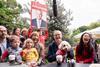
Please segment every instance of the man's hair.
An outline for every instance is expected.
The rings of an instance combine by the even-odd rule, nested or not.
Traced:
[[[4,26],[0,25],[0,30],[2,28],[6,30],[8,29]]]
[[[58,32],[62,34],[63,33],[59,30],[54,30],[53,32],[53,36],[54,35]]]

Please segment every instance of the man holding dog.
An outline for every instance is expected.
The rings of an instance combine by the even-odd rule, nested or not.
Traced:
[[[57,30],[56,29],[53,33],[54,40],[49,46],[47,57],[48,61],[51,62],[56,61],[56,53],[58,49],[59,44],[62,42],[62,35],[61,31]]]
[[[49,46],[48,50],[47,59],[49,62],[53,62],[57,60],[57,58],[56,60],[57,54],[56,53],[59,48],[58,47],[63,40],[62,39],[62,32],[58,30],[56,30],[53,32],[53,36],[54,40]]]

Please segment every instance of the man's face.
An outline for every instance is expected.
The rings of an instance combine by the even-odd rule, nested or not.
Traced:
[[[62,33],[60,31],[56,31],[54,34],[54,40],[58,43],[60,43],[62,39]]]
[[[40,11],[38,11],[38,19],[41,20],[42,18],[42,12]]]
[[[7,31],[5,27],[1,27],[0,30],[0,38],[4,39],[6,37],[7,33]]]

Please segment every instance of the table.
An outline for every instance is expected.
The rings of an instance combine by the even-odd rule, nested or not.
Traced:
[[[22,65],[15,64],[17,65],[11,65],[8,63],[0,63],[0,67],[29,67],[25,64],[20,64]]]
[[[70,67],[100,67],[100,64],[85,64],[75,63],[75,65],[73,66],[70,65]],[[50,64],[39,66],[42,67],[69,67],[69,64],[68,63],[64,63],[60,66],[59,66],[55,63],[50,63]]]
[[[70,66],[66,63],[64,63],[60,66],[57,65],[57,63],[50,63],[46,65],[42,65],[38,67],[68,67]],[[100,67],[100,64],[83,64],[75,63],[75,66],[73,67]],[[29,67],[25,64],[17,65],[10,65],[7,63],[0,63],[0,67]]]
[[[83,64],[75,63],[74,65],[66,63],[61,64],[60,66],[58,65],[56,64],[58,63],[50,63],[50,64],[39,66],[42,67],[89,67],[91,65],[89,64]]]

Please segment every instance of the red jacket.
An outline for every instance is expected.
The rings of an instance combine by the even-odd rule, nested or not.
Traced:
[[[85,48],[81,55],[77,52],[79,51],[79,46],[77,46],[76,49],[76,62],[80,63],[82,61],[84,63],[93,63],[94,59],[94,51],[92,47],[90,54],[88,52],[88,48]],[[89,58],[89,56],[90,56],[90,57]]]
[[[61,49],[57,50],[56,54],[59,55],[60,55],[64,56],[67,52],[63,50],[59,50]]]

